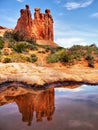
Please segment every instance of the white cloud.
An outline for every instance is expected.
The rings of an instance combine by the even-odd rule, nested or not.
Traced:
[[[93,43],[97,44],[98,38],[98,30],[96,29],[83,24],[83,25],[80,26],[68,23],[63,23],[63,22],[59,20],[55,20],[54,29],[55,38],[55,42],[59,44],[60,46],[65,47],[70,47],[74,44],[83,45],[89,45]]]
[[[87,44],[84,39],[76,37],[71,37],[73,38],[58,38],[54,41],[57,43],[61,46],[67,48],[68,48],[74,45],[87,45]]]
[[[65,22],[67,23],[60,21],[62,20],[55,20],[54,28],[54,32],[55,42],[61,46],[67,48],[65,47],[70,47],[75,44],[76,46],[76,44],[81,45],[89,45],[95,43],[98,47],[98,32],[97,28],[92,28],[94,27],[89,26],[86,24],[82,24],[81,26],[79,25],[72,24]]]
[[[63,6],[66,7],[67,10],[71,10],[75,9],[88,7],[88,6],[92,4],[94,0],[86,0],[83,2],[84,1],[76,2],[68,2]]]
[[[24,0],[16,0],[19,2],[24,2]]]
[[[72,89],[71,89],[66,86],[66,88],[55,88],[56,91],[61,92],[69,92],[67,91],[72,92],[77,92],[85,90],[84,89],[80,87]]]
[[[98,18],[98,12],[91,14],[91,17],[96,18]]]

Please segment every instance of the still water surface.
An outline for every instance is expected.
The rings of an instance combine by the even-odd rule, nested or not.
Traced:
[[[16,91],[12,88],[10,88],[6,90],[2,90],[0,93],[0,130],[98,130],[98,86],[83,85],[81,86],[70,86],[57,88],[53,88],[44,90],[30,90],[25,88],[25,91],[19,88],[18,87]]]

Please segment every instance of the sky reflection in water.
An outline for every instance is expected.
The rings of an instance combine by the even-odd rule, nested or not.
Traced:
[[[15,91],[11,88],[8,89],[0,92],[0,130],[30,130],[34,129],[35,130],[55,130],[97,130],[98,128],[98,86],[83,85],[81,86],[75,85],[77,86],[70,86],[58,88],[54,88],[43,90],[27,90],[25,87],[22,91],[19,87]]]

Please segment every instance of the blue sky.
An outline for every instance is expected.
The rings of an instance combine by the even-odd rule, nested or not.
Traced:
[[[12,28],[14,28],[18,19],[20,15],[20,9],[25,8],[25,4],[29,4],[31,12],[32,12],[32,16],[33,18],[34,8],[36,7],[40,7],[42,13],[46,8],[50,8],[51,9],[51,13],[53,17],[54,21],[54,25],[55,41],[56,42],[60,45],[64,47],[69,47],[75,44],[87,45],[95,43],[98,47],[98,0],[0,0],[0,25]]]

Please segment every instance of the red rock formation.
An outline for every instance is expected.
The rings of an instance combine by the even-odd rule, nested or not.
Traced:
[[[0,25],[0,29],[5,29],[5,27],[1,26]]]
[[[35,8],[34,11],[35,9],[34,15],[34,19],[32,19],[30,9],[29,11],[29,7],[30,6],[26,5],[26,9],[21,9],[20,14],[21,12],[21,14],[20,18],[19,18],[16,26],[14,30],[14,32],[18,32],[20,36],[23,36],[25,38],[34,38],[40,40],[49,40],[53,41],[54,40],[53,29],[53,19],[50,13],[50,10],[48,9],[45,10],[45,13],[40,13],[40,8]]]
[[[23,38],[27,39],[31,37],[32,37],[32,18],[31,13],[29,9],[29,7],[30,6],[26,5],[26,9],[22,9],[20,10],[20,14],[21,14],[19,19],[18,20],[17,24],[14,30],[14,32],[18,32],[19,36],[23,37]]]
[[[21,95],[14,97],[14,100],[18,106],[20,113],[22,113],[22,119],[24,122],[28,122],[28,126],[29,124],[30,126],[33,119],[33,115],[35,111],[36,113],[36,121],[38,122],[43,120],[43,117],[46,117],[48,121],[52,120],[52,117],[54,113],[55,108],[54,95],[54,88],[50,88],[52,89],[49,89],[45,91],[38,93],[34,94],[36,93],[33,94],[32,92],[32,94],[28,93],[24,95]]]

